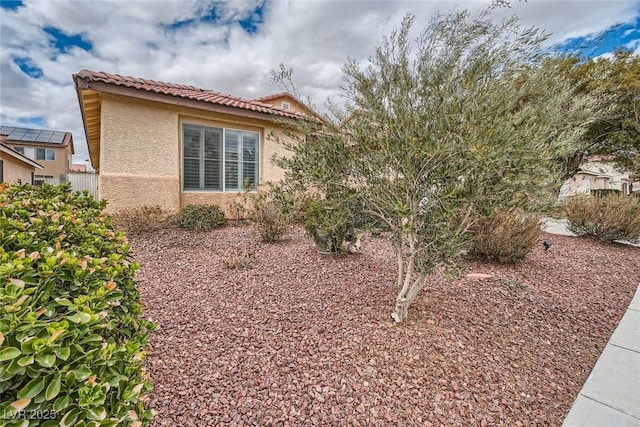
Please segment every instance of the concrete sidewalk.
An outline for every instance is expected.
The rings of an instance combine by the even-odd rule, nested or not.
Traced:
[[[582,388],[562,426],[565,427],[574,426],[587,427],[603,427],[607,426],[626,427],[640,427],[640,285],[631,303]]]

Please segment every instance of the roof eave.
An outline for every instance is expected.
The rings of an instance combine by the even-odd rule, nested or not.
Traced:
[[[12,149],[4,143],[0,143],[0,151],[4,152],[9,155],[40,170],[44,170],[44,166],[43,166],[29,158],[16,151]]]
[[[99,170],[99,144],[98,147],[98,153],[92,152],[91,147],[91,143],[89,134],[87,126],[87,120],[84,103],[83,101],[82,90],[89,88],[89,82],[85,81],[82,77],[77,74],[72,75],[74,81],[83,123],[83,129],[84,129],[87,142],[87,146],[89,151],[89,159],[91,163],[93,169]]]
[[[249,110],[242,108],[210,103],[205,101],[195,100],[183,97],[148,91],[143,89],[132,88],[96,81],[85,81],[82,77],[75,75],[77,88],[85,89],[89,89],[100,92],[146,100],[172,105],[228,114],[238,116],[269,121],[275,121],[285,119],[294,120],[303,120],[305,117],[292,117]]]

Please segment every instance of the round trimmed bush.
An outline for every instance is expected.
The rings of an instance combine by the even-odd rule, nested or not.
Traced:
[[[535,246],[541,234],[540,222],[536,216],[517,211],[498,211],[491,217],[480,221],[474,236],[474,253],[478,256],[494,260],[503,263],[516,263],[522,261]]]

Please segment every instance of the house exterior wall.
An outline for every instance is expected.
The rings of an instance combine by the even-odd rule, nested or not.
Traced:
[[[607,189],[623,190],[623,183],[631,183],[628,172],[622,172],[617,169],[613,163],[607,162],[590,162],[585,164],[584,168],[610,177],[610,178],[606,184]],[[603,185],[597,189],[605,188]]]
[[[101,145],[99,179],[99,196],[109,201],[107,209],[111,212],[145,206],[159,206],[168,211],[174,212],[189,204],[217,204],[229,213],[229,205],[242,199],[242,193],[193,191],[182,192],[181,129],[183,123],[238,129],[258,132],[260,136],[260,155],[259,183],[263,186],[266,182],[280,180],[283,176],[283,171],[270,163],[272,154],[286,155],[286,151],[269,136],[273,133],[284,137],[283,131],[275,123],[175,106],[103,93],[101,119]]]
[[[56,183],[60,182],[61,175],[65,174],[68,169],[69,171],[71,164],[71,158],[72,154],[70,146],[62,146],[58,144],[49,144],[43,143],[31,144],[27,142],[5,140],[5,144],[12,148],[17,147],[31,147],[34,151],[34,155],[32,159],[42,165],[45,169],[36,171],[36,176],[52,176],[53,178],[47,180],[47,182]],[[55,160],[37,160],[35,153],[37,148],[53,149],[55,152]]]
[[[9,183],[13,183],[19,180],[23,183],[31,183],[31,174],[35,172],[35,168],[9,155],[0,152],[0,160],[2,160],[3,170],[3,181]]]
[[[565,182],[565,185],[568,189],[566,196],[571,196],[589,194],[588,190],[611,189],[624,191],[628,194],[631,188],[631,182],[628,172],[621,172],[617,170],[614,164],[609,162],[587,162],[582,167],[582,171],[578,172],[570,179]]]
[[[282,103],[288,103],[290,108],[288,109],[299,113],[306,114],[308,112],[307,108],[302,105],[295,100],[286,96],[280,97],[260,102],[282,108]]]

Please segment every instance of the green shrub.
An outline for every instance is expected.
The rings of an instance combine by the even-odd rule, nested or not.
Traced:
[[[148,334],[154,325],[144,319],[134,276],[139,267],[132,259],[129,245],[123,233],[114,231],[111,217],[101,214],[107,202],[97,202],[89,196],[70,192],[70,185],[54,186],[45,184],[40,187],[18,185],[0,186],[0,409],[5,419],[3,425],[12,426],[24,425],[15,412],[21,410],[48,415],[50,420],[30,420],[27,425],[128,426],[148,425],[152,412],[146,409],[141,397],[152,388],[144,373],[142,364],[148,344]]]
[[[612,195],[604,198],[584,197],[575,197],[570,200],[565,207],[566,216],[569,221],[569,229],[578,235],[587,235],[604,242],[611,242],[615,240],[631,240],[640,239],[640,199],[633,197]]]
[[[273,191],[266,191],[254,196],[251,209],[251,218],[258,229],[260,235],[263,242],[272,243],[279,242],[288,229],[290,221],[287,212],[287,206],[282,203],[281,200],[275,199]]]
[[[188,205],[179,211],[176,218],[176,223],[182,228],[199,231],[207,231],[213,229],[217,229],[226,226],[227,222],[224,211],[218,205]]]
[[[488,218],[480,221],[475,231],[473,251],[475,255],[497,261],[501,263],[516,263],[522,261],[535,246],[541,234],[539,219],[533,215],[517,211],[500,211]]]
[[[345,237],[353,228],[353,215],[347,206],[324,199],[313,203],[308,208],[304,225],[307,234],[314,239],[318,251],[325,253],[335,253],[340,251]]]
[[[591,195],[592,196],[598,198],[613,196],[617,196],[622,195],[622,191],[617,189],[594,189],[590,191]]]
[[[113,215],[114,221],[117,227],[132,234],[138,234],[149,231],[155,231],[172,225],[172,216],[166,212],[159,206],[153,206],[151,207],[145,206],[143,207],[120,211]]]

